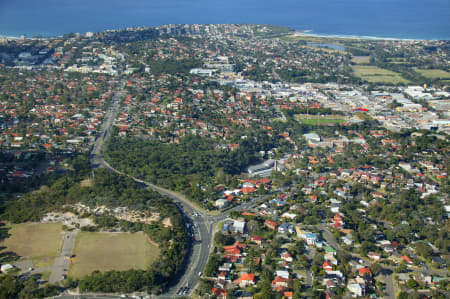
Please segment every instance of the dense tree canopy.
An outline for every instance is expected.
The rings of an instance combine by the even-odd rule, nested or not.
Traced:
[[[196,136],[188,136],[181,139],[179,144],[165,144],[157,142],[150,142],[135,138],[114,138],[109,142],[106,153],[107,160],[117,169],[126,173],[152,182],[170,189],[178,190],[188,195],[192,199],[198,201],[203,197],[198,187],[200,182],[206,182],[219,173],[230,175],[238,174],[249,165],[260,161],[259,151],[271,149],[277,143],[266,136],[260,136],[257,142],[250,138],[240,141],[238,149],[231,151],[218,149],[213,140]]]

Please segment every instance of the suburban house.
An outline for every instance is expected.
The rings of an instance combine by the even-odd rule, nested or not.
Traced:
[[[273,230],[276,230],[278,226],[279,225],[275,222],[270,220],[266,220],[265,219],[264,226],[269,228]]]
[[[347,287],[352,294],[353,297],[359,297],[363,296],[363,292],[364,288],[359,284],[355,283],[351,283],[353,284],[348,284]]]
[[[327,260],[325,262],[324,260],[323,267],[324,271],[332,271],[333,269],[333,267],[331,263]]]
[[[276,290],[280,291],[286,288],[288,288],[288,284],[289,280],[285,278],[279,276],[275,276],[274,280],[272,282],[272,287],[275,291]]]
[[[291,254],[289,252],[285,251],[283,254],[282,252],[281,259],[287,262],[293,262],[293,258]]]
[[[261,236],[251,236],[251,241],[259,245],[261,245],[263,240],[265,239]]]
[[[233,225],[233,231],[239,233],[243,234],[245,229],[245,219],[241,218],[234,220]]]
[[[295,229],[293,225],[289,223],[282,223],[278,228],[278,232],[284,234],[290,233],[294,233],[295,231]]]
[[[298,226],[296,227],[295,227],[297,234],[298,237],[306,241],[307,245],[316,245],[317,241],[318,243],[318,239],[317,234],[304,231]]]
[[[249,285],[255,285],[255,274],[243,273],[239,278],[234,281],[235,284],[239,284],[240,287],[245,287]]]
[[[221,198],[215,201],[215,206],[220,209],[225,208],[227,205],[228,207],[229,202],[225,199],[223,198]]]

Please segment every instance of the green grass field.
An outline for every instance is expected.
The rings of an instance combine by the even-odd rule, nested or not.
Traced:
[[[293,117],[297,120],[297,121],[307,125],[314,125],[323,123],[326,124],[335,124],[344,123],[347,121],[344,117],[338,116],[334,116],[326,115],[322,116],[312,115],[298,114]]]
[[[35,268],[47,267],[53,264],[55,257],[59,256],[62,244],[62,224],[29,224],[25,223],[12,225],[9,231],[10,237],[2,241],[0,245],[7,247],[2,251],[10,251],[14,252],[22,258],[20,259],[32,259]]]
[[[348,38],[340,37],[330,37],[318,36],[310,35],[306,33],[305,34],[299,33],[293,33],[295,34],[286,35],[279,38],[283,40],[290,42],[294,42],[302,40],[309,42],[330,43],[337,43],[340,41],[346,42],[351,41],[361,41],[361,39]]]
[[[423,76],[427,78],[434,79],[438,78],[445,79],[450,79],[450,73],[446,71],[438,69],[424,69],[414,68],[414,70]]]
[[[353,56],[351,60],[354,63],[358,64],[362,64],[369,63],[370,61],[370,56]]]
[[[307,35],[297,34],[291,34],[293,35],[288,35],[280,37],[280,39],[289,42],[306,41],[309,42],[324,42],[325,40],[324,38]]]
[[[360,78],[369,82],[378,83],[391,83],[395,84],[400,83],[408,83],[409,81],[403,78],[400,74],[384,69],[374,66],[356,65],[352,67],[355,75]]]
[[[388,58],[386,59],[390,62],[388,63],[399,64],[404,64],[408,63],[408,59],[399,57],[397,59],[397,57],[395,58]]]
[[[357,112],[355,113],[358,118],[362,120],[369,121],[373,120],[373,118],[369,115],[367,113],[361,112]]]
[[[130,233],[100,233],[82,232],[77,235],[73,252],[75,256],[69,270],[69,277],[79,278],[89,274],[96,270],[102,271],[115,270],[146,269],[150,266],[152,262],[158,258],[160,252],[157,246],[151,243],[146,235],[142,232],[132,234]]]

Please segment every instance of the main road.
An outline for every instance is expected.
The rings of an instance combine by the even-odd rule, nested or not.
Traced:
[[[129,177],[164,196],[168,197],[174,201],[185,216],[188,223],[192,226],[195,233],[195,240],[193,239],[190,254],[186,259],[186,267],[184,272],[176,283],[172,284],[166,292],[162,295],[158,296],[160,298],[172,298],[177,296],[176,292],[182,288],[188,287],[189,289],[186,295],[190,295],[200,275],[204,271],[210,252],[213,239],[213,227],[215,223],[225,220],[232,211],[245,210],[259,202],[266,200],[269,196],[261,196],[254,201],[245,203],[237,207],[230,209],[225,212],[218,215],[207,215],[205,211],[191,202],[183,195],[177,192],[160,187],[135,177],[129,176]],[[123,81],[120,91],[116,92],[113,98],[112,104],[106,112],[100,133],[94,142],[90,155],[90,161],[93,168],[105,168],[117,173],[123,174],[105,161],[103,157],[103,146],[111,134],[111,129],[119,111],[120,103],[121,98],[126,94],[123,90],[125,83]]]
[[[213,224],[215,220],[208,217],[204,211],[194,205],[187,199],[182,194],[169,190],[130,176],[132,178],[137,182],[144,184],[149,188],[163,195],[168,197],[174,201],[183,213],[188,221],[188,223],[192,225],[192,231],[194,231],[195,239],[192,243],[192,254],[188,257],[185,272],[175,285],[169,288],[165,295],[170,295],[175,296],[178,290],[184,287],[188,287],[189,289],[188,294],[191,294],[193,286],[196,284],[198,278],[203,272],[208,259],[212,241],[212,236]],[[114,170],[108,163],[104,161],[105,166],[110,169]]]
[[[110,136],[111,134],[111,129],[115,119],[119,111],[120,103],[121,99],[125,93],[123,90],[125,83],[126,82],[122,82],[120,91],[116,92],[112,98],[112,102],[110,106],[106,111],[100,131],[95,140],[90,154],[90,161],[93,168],[102,167],[103,159],[102,155],[103,145]]]
[[[211,246],[213,223],[217,220],[213,217],[208,217],[204,211],[193,204],[181,194],[155,185],[151,183],[129,176],[134,180],[163,195],[168,197],[174,201],[186,217],[188,223],[190,223],[195,231],[196,240],[192,240],[191,255],[186,258],[186,267],[184,272],[177,282],[170,287],[162,297],[168,296],[175,297],[178,290],[182,288],[189,288],[187,295],[191,295],[194,284],[196,284],[199,274],[203,272],[208,259]],[[93,168],[105,168],[117,173],[122,173],[114,168],[105,161],[103,157],[103,146],[111,134],[111,129],[119,111],[120,101],[124,94],[123,88],[124,84],[122,84],[122,89],[114,94],[112,104],[106,112],[100,133],[94,142],[90,155],[90,161]]]

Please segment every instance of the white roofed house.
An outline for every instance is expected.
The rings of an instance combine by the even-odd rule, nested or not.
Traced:
[[[260,177],[270,176],[271,173],[274,168],[275,164],[275,161],[273,160],[268,160],[263,163],[257,165],[249,166],[248,168],[248,172],[250,176],[262,176]]]
[[[276,270],[275,272],[275,276],[279,276],[285,278],[285,279],[289,279],[289,272],[285,270]]]
[[[295,232],[295,228],[292,224],[286,223],[282,223],[278,228],[278,232],[284,234],[290,233],[294,233]]]
[[[374,252],[369,252],[367,255],[369,258],[375,261],[376,261],[380,260],[381,256],[381,254]]]
[[[297,216],[297,215],[293,213],[286,212],[282,214],[281,217],[286,218],[292,220],[294,220]]]
[[[215,201],[215,206],[220,209],[226,207],[229,203],[228,201],[222,198]]]
[[[234,220],[233,225],[233,231],[239,233],[243,234],[245,229],[245,219],[241,218],[243,219],[240,219]]]
[[[341,237],[342,241],[347,245],[352,245],[353,243],[353,238],[351,234],[346,234],[346,235]]]
[[[320,142],[321,140],[320,136],[318,134],[314,133],[306,133],[308,134],[303,134],[303,136],[308,142],[312,141],[313,142]]]
[[[334,213],[338,213],[341,205],[341,201],[334,198],[330,198],[330,210]]]
[[[209,69],[195,68],[190,70],[190,74],[205,76],[209,76],[210,77],[216,73],[216,70],[214,69]]]
[[[305,239],[308,245],[315,245],[318,240],[317,235],[314,233],[306,233],[305,235]]]
[[[0,269],[2,273],[5,273],[9,271],[10,270],[14,269],[14,266],[10,264],[5,264],[1,265]]]
[[[353,284],[348,284],[347,287],[352,294],[353,297],[359,297],[363,296],[364,290],[364,289],[360,284],[356,283],[351,283]]]

